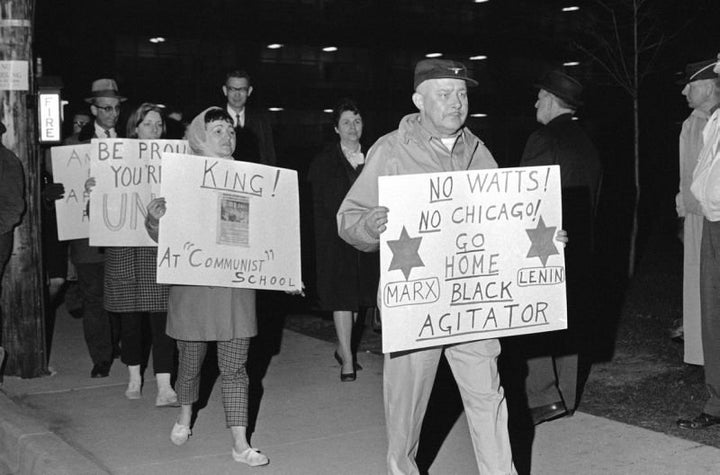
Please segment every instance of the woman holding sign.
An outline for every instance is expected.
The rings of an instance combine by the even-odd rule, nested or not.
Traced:
[[[178,406],[177,396],[171,385],[171,374],[174,366],[175,342],[165,333],[169,286],[156,283],[157,247],[107,247],[104,286],[104,307],[109,313],[118,315],[121,322],[121,360],[128,366],[129,382],[125,394],[128,399],[140,399],[142,384],[141,366],[147,361],[144,341],[149,339],[146,330],[148,321],[152,340],[153,365],[157,384],[156,407]],[[128,118],[127,137],[149,140],[161,139],[165,132],[163,109],[151,103],[144,103]]]
[[[334,356],[341,366],[340,380],[344,382],[355,381],[356,370],[362,368],[357,364],[352,341],[352,332],[360,309],[371,307],[375,304],[379,273],[379,253],[362,253],[340,239],[337,232],[336,214],[346,194],[359,175],[364,165],[364,155],[360,140],[363,128],[362,118],[359,109],[353,101],[345,99],[338,103],[333,112],[333,126],[339,140],[335,141],[313,160],[310,166],[308,179],[312,187],[316,252],[316,287],[319,305],[322,310],[332,311],[338,342]]]
[[[179,366],[176,388],[181,409],[170,435],[171,441],[177,445],[183,445],[191,434],[192,405],[199,398],[200,370],[205,357],[209,340],[217,342],[218,365],[222,382],[222,397],[227,425],[230,429],[234,440],[232,454],[234,460],[253,466],[267,465],[269,461],[266,456],[250,446],[247,439],[249,382],[246,368],[250,339],[257,334],[255,290],[204,286],[176,285],[170,287],[168,310],[167,334],[176,339],[179,352]],[[236,143],[233,121],[225,110],[212,106],[194,118],[187,130],[187,137],[193,154],[230,160]],[[149,204],[145,226],[153,239],[157,240],[160,218],[165,214],[166,206],[164,198],[157,198]]]

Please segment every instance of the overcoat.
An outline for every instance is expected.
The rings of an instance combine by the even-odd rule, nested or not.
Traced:
[[[360,307],[374,306],[379,276],[379,256],[378,252],[368,253],[360,252],[338,237],[336,215],[341,203],[362,169],[362,164],[355,169],[344,156],[339,141],[325,148],[312,162],[309,169],[308,180],[312,189],[315,245],[316,253],[316,290],[320,309],[330,311],[345,310],[358,311]]]

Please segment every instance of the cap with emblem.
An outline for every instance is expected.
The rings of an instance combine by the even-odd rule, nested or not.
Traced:
[[[478,82],[469,77],[467,70],[464,64],[456,61],[444,59],[425,59],[418,62],[415,68],[414,77],[414,90],[423,82],[430,79],[438,79],[447,78],[465,80],[468,86],[477,86]]]

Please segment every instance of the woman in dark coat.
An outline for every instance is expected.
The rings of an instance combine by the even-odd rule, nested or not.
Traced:
[[[333,110],[333,124],[339,140],[330,145],[314,159],[310,166],[308,179],[312,187],[315,233],[317,282],[316,287],[320,310],[332,311],[338,340],[335,357],[341,365],[341,381],[355,381],[357,368],[352,347],[352,331],[360,308],[374,306],[379,274],[378,253],[363,253],[353,248],[337,236],[336,214],[343,199],[362,169],[364,162],[364,156],[360,141],[363,125],[360,112],[355,103],[349,100],[343,100]]]

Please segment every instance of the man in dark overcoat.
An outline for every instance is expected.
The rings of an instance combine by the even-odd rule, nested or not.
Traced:
[[[563,217],[563,227],[568,233],[569,242],[565,250],[566,264],[566,282],[568,306],[568,330],[510,338],[508,351],[515,353],[520,352],[527,363],[527,374],[525,385],[532,422],[536,424],[572,413],[575,409],[578,378],[578,356],[582,326],[591,308],[591,273],[594,221],[602,175],[602,168],[596,148],[574,117],[577,108],[581,106],[582,84],[562,71],[552,70],[536,86],[539,90],[535,105],[537,121],[544,125],[529,137],[519,166],[535,166],[560,165]]]

